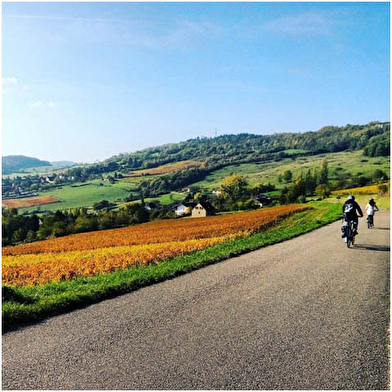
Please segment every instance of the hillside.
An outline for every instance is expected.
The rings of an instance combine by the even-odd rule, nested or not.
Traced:
[[[305,152],[318,154],[322,153],[364,149],[370,141],[377,140],[389,143],[390,123],[371,122],[365,125],[347,125],[343,127],[331,126],[326,126],[315,132],[293,133],[282,133],[270,135],[241,134],[235,135],[224,135],[213,138],[197,138],[174,144],[165,145],[147,149],[133,153],[116,155],[102,163],[113,167],[117,166],[125,169],[154,167],[171,162],[187,160],[205,161],[211,165],[218,163],[250,162],[265,158],[265,154],[271,154],[281,152],[288,149],[303,150]],[[380,149],[380,155],[389,155]]]
[[[201,138],[191,139],[183,142],[154,147],[131,153],[119,154],[97,164],[87,165],[70,170],[75,177],[85,177],[90,175],[118,171],[127,172],[139,169],[147,169],[182,161],[191,160],[205,163],[205,167],[214,169],[232,164],[258,162],[262,162],[277,158],[284,158],[293,155],[309,155],[345,151],[365,150],[365,154],[372,156],[389,155],[389,137],[390,127],[389,123],[372,122],[365,125],[347,125],[343,127],[331,126],[326,126],[315,132],[293,133],[282,133],[270,135],[243,134],[233,135],[224,135],[213,138]],[[368,145],[372,147],[366,149]]]
[[[389,174],[389,123],[373,122],[365,125],[348,125],[344,127],[325,127],[316,132],[275,134],[271,135],[254,135],[250,134],[226,135],[214,138],[197,138],[174,144],[159,146],[128,154],[120,154],[102,162],[90,165],[77,165],[61,171],[61,177],[57,176],[55,183],[48,183],[45,177],[50,171],[56,173],[56,166],[40,166],[39,171],[45,170],[45,175],[39,182],[29,179],[29,175],[36,175],[38,169],[25,169],[26,177],[15,178],[16,174],[12,175],[12,179],[3,178],[3,198],[25,197],[33,192],[39,196],[56,198],[59,202],[52,205],[45,205],[41,212],[60,210],[79,207],[92,207],[94,203],[106,200],[119,206],[130,201],[137,201],[144,197],[148,201],[155,198],[163,204],[167,204],[184,199],[183,188],[192,187],[194,191],[209,192],[219,187],[222,180],[233,172],[244,175],[251,185],[259,183],[274,185],[277,190],[283,189],[286,183],[278,180],[284,171],[290,170],[295,177],[302,172],[320,169],[324,158],[328,157],[329,169],[329,179],[333,189],[366,185],[376,181],[375,174],[381,171]],[[23,212],[32,212],[35,207],[24,207]]]
[[[51,165],[58,167],[64,168],[65,167],[76,165],[76,163],[71,161],[53,161],[52,160]]]
[[[2,157],[2,174],[9,174],[17,171],[34,167],[47,166],[52,166],[50,162],[41,160],[36,158],[19,155],[11,155]]]

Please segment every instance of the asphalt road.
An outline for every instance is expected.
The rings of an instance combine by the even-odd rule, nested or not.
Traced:
[[[2,351],[2,389],[131,389],[242,389],[328,389],[389,389],[389,252],[389,212],[382,212],[375,216],[376,227],[370,231],[365,226],[365,220],[361,221],[356,249],[347,249],[340,237],[340,221],[298,238],[219,263],[168,281],[15,331],[3,334]]]

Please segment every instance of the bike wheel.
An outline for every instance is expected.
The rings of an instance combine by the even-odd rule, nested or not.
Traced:
[[[352,235],[350,230],[349,233],[347,235],[347,240],[346,244],[348,248],[350,248],[352,240]]]

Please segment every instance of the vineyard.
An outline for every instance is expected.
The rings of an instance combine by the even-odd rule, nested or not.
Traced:
[[[156,175],[172,173],[181,170],[186,169],[192,167],[198,167],[203,165],[203,162],[193,161],[189,160],[161,166],[155,168],[139,170],[134,171],[130,172],[128,176],[135,177],[146,175]]]
[[[309,208],[303,206],[291,205],[235,214],[194,219],[190,218],[177,220],[155,221],[140,225],[125,228],[79,234],[10,247],[6,247],[2,249],[3,259],[2,279],[4,284],[15,286],[27,286],[67,280],[81,277],[113,272],[121,269],[153,263],[160,263],[173,257],[185,254],[238,238],[243,238],[272,226],[286,217]]]
[[[355,188],[333,191],[332,194],[341,195],[362,194],[377,194],[380,192],[379,187],[379,185],[371,185],[369,186],[359,187]],[[388,185],[388,190],[389,188],[389,183],[384,185]]]

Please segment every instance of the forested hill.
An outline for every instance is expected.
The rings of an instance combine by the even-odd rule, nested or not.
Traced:
[[[11,155],[2,157],[2,174],[7,174],[15,172],[21,170],[34,167],[45,166],[51,166],[51,162],[40,160],[36,158],[19,155]]]
[[[207,167],[213,167],[235,163],[262,161],[280,155],[284,156],[286,149],[306,150],[305,154],[310,154],[363,149],[368,156],[389,155],[390,131],[390,123],[373,122],[365,125],[348,125],[343,127],[327,126],[315,132],[295,133],[282,133],[270,135],[241,134],[235,135],[225,135],[213,138],[197,138],[178,143],[149,148],[137,152],[126,154],[120,154],[98,164],[91,165],[83,169],[91,173],[102,173],[117,170],[127,171],[142,168],[150,168],[169,163],[187,160],[194,160],[205,162]]]

